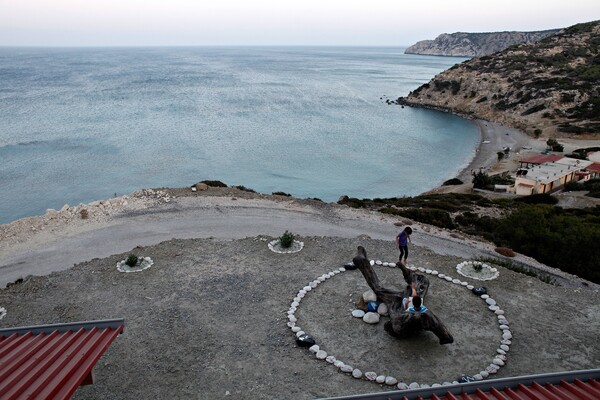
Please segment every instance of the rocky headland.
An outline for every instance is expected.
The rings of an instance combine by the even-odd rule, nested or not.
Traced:
[[[559,32],[559,28],[550,30],[525,32],[510,31],[498,32],[470,33],[466,32],[446,33],[441,34],[433,40],[422,40],[404,50],[406,54],[430,55],[441,56],[476,57],[492,54],[505,49],[511,46],[536,42]]]
[[[407,97],[398,99],[398,104],[431,108],[483,119],[521,130],[533,136],[556,137],[574,136],[581,138],[596,138],[600,131],[600,69],[599,65],[600,21],[575,25],[535,43],[513,46],[495,54],[472,59],[459,64],[439,74],[426,84],[409,93]]]

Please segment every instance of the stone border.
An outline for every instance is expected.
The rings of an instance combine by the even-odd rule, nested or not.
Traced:
[[[436,387],[458,384],[458,381],[446,381],[442,383],[422,384],[415,382],[408,384],[399,381],[393,376],[380,375],[372,371],[364,373],[359,369],[345,363],[322,349],[320,345],[316,344],[308,348],[318,360],[323,360],[333,365],[343,372],[349,374],[356,379],[364,378],[368,381],[394,386],[400,390]],[[512,336],[508,322],[503,311],[488,294],[480,296],[490,311],[495,313],[498,320],[499,328],[502,332],[502,339],[490,365],[483,370],[473,376],[463,375],[461,381],[465,382],[482,380],[496,373],[507,361],[507,354],[510,348]],[[320,284],[340,273],[345,272],[347,268],[341,267],[318,277],[299,290],[294,298],[287,313],[288,319],[287,325],[298,338],[308,334],[297,324],[298,320],[295,314],[303,298]],[[465,281],[453,278],[434,270],[411,266],[409,269],[432,275],[447,281],[461,286],[470,291],[475,287]],[[370,260],[371,265],[375,265],[396,268],[395,263]]]
[[[268,243],[269,249],[274,252],[280,254],[289,254],[298,252],[302,250],[304,246],[304,243],[296,240],[294,240],[292,244],[288,249],[284,249],[280,244],[280,240],[276,239]]]
[[[1,320],[6,316],[7,312],[6,308],[2,307],[0,307],[0,320]]]
[[[151,267],[153,264],[153,260],[149,257],[139,257],[143,260],[138,266],[132,267],[126,264],[126,260],[123,260],[117,263],[117,270],[123,273],[140,272]]]
[[[476,280],[485,281],[496,279],[499,275],[499,271],[495,268],[488,265],[482,262],[476,261],[464,261],[456,265],[457,272],[462,275]],[[477,275],[481,274],[473,269],[475,265],[481,265],[483,271],[485,269],[488,273],[492,273],[492,275],[488,277],[482,277]]]

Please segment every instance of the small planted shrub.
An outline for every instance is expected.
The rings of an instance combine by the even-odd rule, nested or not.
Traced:
[[[129,254],[125,262],[129,267],[133,267],[137,265],[138,261],[138,257],[134,254]]]
[[[279,238],[280,245],[284,248],[288,248],[292,246],[295,237],[293,233],[289,232],[286,230],[283,235]]]
[[[495,251],[500,254],[507,257],[515,257],[515,254],[513,250],[509,248],[503,247],[499,247],[495,248]]]

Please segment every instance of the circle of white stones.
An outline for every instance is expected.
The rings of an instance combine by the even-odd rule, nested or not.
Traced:
[[[123,260],[117,263],[117,270],[124,273],[139,272],[149,268],[153,265],[153,260],[149,257],[141,257],[142,260],[139,266],[132,267],[126,264],[126,260]]]
[[[499,271],[497,269],[486,264],[478,261],[464,261],[456,265],[457,272],[462,275],[476,280],[484,281],[496,279],[499,275]],[[481,267],[479,272],[476,267]]]
[[[337,368],[341,371],[350,374],[357,379],[365,378],[367,380],[394,386],[401,390],[434,387],[444,386],[458,383],[458,381],[428,384],[413,382],[409,384],[399,381],[392,376],[381,375],[372,371],[364,373],[359,369],[347,364],[324,350],[321,345],[316,344],[309,348],[318,360],[323,360]],[[489,295],[480,295],[490,311],[494,312],[497,317],[499,328],[502,332],[500,344],[488,367],[471,377],[475,380],[482,380],[496,373],[507,361],[507,355],[511,345],[512,334],[505,313]],[[297,338],[307,333],[299,325],[295,314],[303,298],[320,284],[328,280],[338,274],[347,271],[343,266],[330,272],[323,274],[300,289],[294,298],[287,312],[288,320],[287,325]],[[436,276],[441,279],[463,287],[468,290],[472,290],[474,286],[467,282],[456,279],[432,269],[410,266],[409,269]],[[384,262],[379,260],[370,260],[371,265],[396,268],[396,263]]]
[[[268,246],[270,250],[276,253],[283,254],[289,254],[298,252],[303,249],[304,243],[300,241],[294,240],[292,244],[289,248],[283,248],[280,244],[280,240],[276,239],[268,243]]]
[[[4,318],[6,316],[7,312],[6,308],[2,307],[0,307],[0,320]]]

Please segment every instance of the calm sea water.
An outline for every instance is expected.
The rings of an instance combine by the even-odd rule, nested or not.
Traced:
[[[129,193],[140,188],[188,186],[204,179],[217,179],[231,185],[242,185],[264,193],[282,191],[301,197],[315,197],[334,202],[342,195],[370,197],[412,196],[432,188],[456,174],[473,157],[480,133],[473,123],[444,113],[386,105],[384,99],[401,97],[464,58],[404,55],[401,48],[206,47],[200,48],[27,49],[0,48],[0,223],[43,213],[48,208],[60,209],[65,203],[72,205]]]

